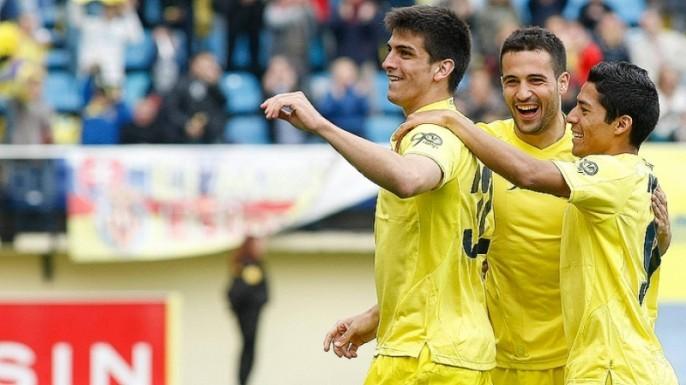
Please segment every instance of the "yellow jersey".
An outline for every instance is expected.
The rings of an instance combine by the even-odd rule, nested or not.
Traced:
[[[478,238],[483,226],[481,215],[489,211],[490,174],[486,172],[482,177],[480,164],[459,139],[446,128],[434,125],[420,125],[403,138],[399,148],[401,155],[416,154],[431,158],[442,170],[442,182],[433,190],[404,200],[390,192],[382,189],[378,197],[375,218],[375,275],[380,319],[377,334],[376,355],[417,358],[424,347],[428,347],[432,362],[480,371],[492,369],[495,365],[495,341],[487,315],[484,289],[480,273],[483,257],[478,255]],[[455,109],[452,98],[422,107],[420,111],[440,109]]]
[[[651,195],[657,184],[650,165],[635,154],[589,156],[574,162],[554,161],[570,188],[569,204],[564,216],[560,269],[562,305],[566,336],[570,348],[565,377],[567,384],[605,384],[608,377],[616,384],[657,385],[677,385],[676,377],[665,358],[660,344],[653,330],[653,321],[646,297],[652,274],[659,267],[660,258],[657,252],[656,227],[651,207]]]
[[[567,358],[567,345],[565,340],[560,299],[559,274],[560,242],[562,231],[562,219],[567,202],[563,199],[550,195],[519,188],[496,173],[493,177],[493,218],[495,223],[487,256],[489,267],[486,280],[487,304],[496,339],[498,367],[528,370],[543,370],[564,366]],[[540,149],[525,142],[516,135],[514,120],[508,119],[485,124],[477,124],[486,132],[537,159],[559,159],[569,161],[576,159],[571,153],[572,143],[571,131],[568,127],[560,139],[545,148]]]

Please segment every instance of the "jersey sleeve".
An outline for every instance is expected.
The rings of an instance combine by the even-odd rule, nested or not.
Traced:
[[[404,137],[400,145],[399,152],[402,156],[410,154],[425,156],[431,159],[438,165],[442,172],[443,177],[440,183],[436,188],[440,188],[446,183],[456,177],[458,160],[465,148],[461,141],[448,129],[437,125],[427,124],[423,124],[418,126]]]
[[[627,199],[625,195],[631,191],[630,189],[622,188],[624,176],[622,170],[610,156],[588,156],[573,162],[552,160],[560,171],[570,190],[569,202],[581,210],[601,216],[614,215]]]
[[[476,126],[489,135],[495,137],[499,138],[502,137],[502,130],[503,130],[499,123],[501,122],[497,121],[496,122],[488,123],[478,122],[480,123],[475,123]]]

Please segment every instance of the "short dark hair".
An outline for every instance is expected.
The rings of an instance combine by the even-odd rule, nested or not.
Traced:
[[[649,77],[647,71],[633,64],[625,62],[600,62],[590,69],[588,81],[594,84],[599,95],[599,101],[606,111],[605,123],[610,123],[620,116],[627,115],[632,118],[632,126],[630,136],[630,143],[638,149],[656,126],[659,115],[659,102],[656,87]]]
[[[534,51],[539,50],[547,52],[551,56],[555,77],[559,76],[566,71],[566,51],[563,43],[554,33],[539,27],[525,27],[516,30],[508,36],[501,47],[500,56],[500,65],[502,73],[502,60],[504,55],[509,52]]]
[[[411,32],[424,37],[424,46],[429,55],[431,63],[446,59],[452,59],[456,65],[449,79],[449,91],[453,93],[462,78],[469,64],[471,56],[471,35],[468,25],[451,10],[441,7],[421,5],[407,7],[395,8],[387,13],[384,20],[386,28],[391,32],[395,30]]]

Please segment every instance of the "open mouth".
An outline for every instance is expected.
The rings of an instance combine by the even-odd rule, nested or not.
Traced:
[[[531,119],[535,117],[540,108],[538,105],[517,105],[516,108],[517,111],[520,116],[525,119]]]

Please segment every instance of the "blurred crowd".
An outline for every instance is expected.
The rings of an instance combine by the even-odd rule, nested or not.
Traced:
[[[383,15],[389,8],[414,4],[413,0],[56,0],[0,0],[0,138],[6,144],[251,143],[311,143],[317,140],[283,122],[266,122],[259,111],[260,100],[280,92],[305,90],[326,117],[347,130],[376,141],[384,141],[402,120],[402,112],[385,100],[386,79],[381,67],[388,35],[383,26]],[[520,25],[540,25],[556,33],[566,45],[573,86],[563,104],[568,111],[591,66],[600,61],[632,61],[647,70],[659,89],[661,116],[651,141],[686,141],[686,2],[681,0],[417,0],[451,8],[471,25],[474,43],[473,59],[468,73],[455,94],[459,109],[476,121],[489,121],[509,116],[500,94],[498,57],[501,41]]]

